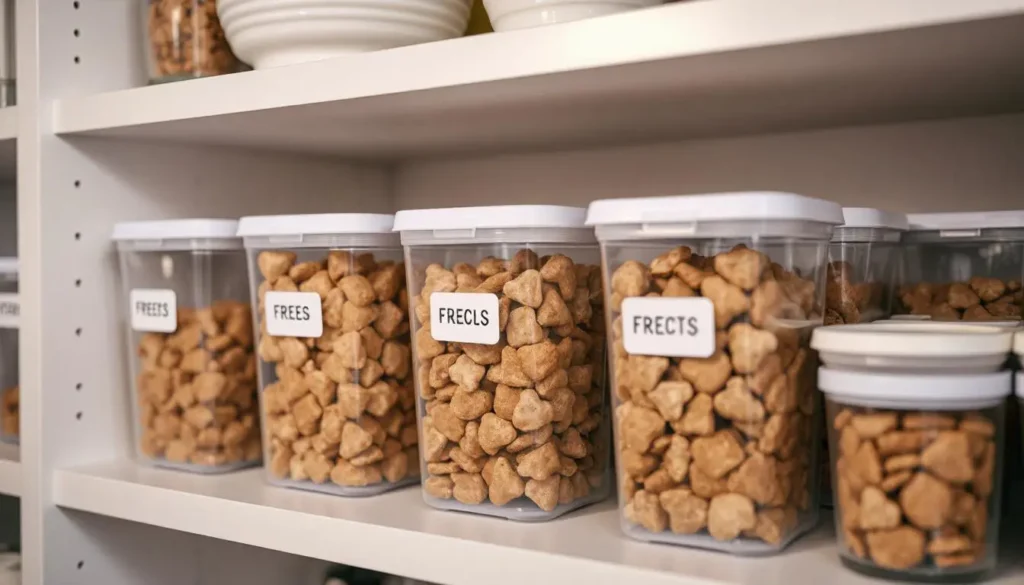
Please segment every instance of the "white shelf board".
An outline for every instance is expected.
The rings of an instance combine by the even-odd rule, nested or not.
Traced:
[[[685,138],[700,138],[1020,111],[1024,97],[1024,0],[863,0],[845,3],[816,0],[712,0],[680,3],[569,24],[463,38],[312,63],[57,100],[54,123],[56,133],[230,145],[384,159],[544,148],[576,147]]]
[[[576,582],[592,585],[621,585],[628,582],[647,585],[869,585],[877,582],[844,569],[839,563],[829,522],[778,556],[758,558],[738,558],[712,552],[636,542],[621,535],[615,502],[600,503],[549,523],[528,524],[431,509],[424,504],[418,486],[371,498],[350,499],[270,486],[264,482],[262,468],[219,476],[199,476],[143,467],[124,460],[56,471],[54,479],[54,502],[59,506],[270,549],[452,585],[513,585]],[[1005,570],[991,585],[1010,585],[1024,580],[1024,566]]]
[[[13,445],[5,443],[0,443],[0,494],[21,496],[22,476],[20,458],[20,449],[18,445]]]
[[[0,142],[16,140],[17,134],[17,106],[12,106],[8,107],[0,107]]]

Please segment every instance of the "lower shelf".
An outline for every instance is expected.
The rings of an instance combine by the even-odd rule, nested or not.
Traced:
[[[590,585],[636,583],[647,585],[727,585],[753,583],[760,585],[867,585],[879,582],[843,569],[835,552],[833,530],[829,521],[779,556],[758,558],[738,558],[717,553],[631,541],[621,533],[614,501],[606,501],[545,524],[526,524],[431,509],[423,503],[420,490],[415,486],[373,498],[349,499],[265,485],[261,468],[220,476],[198,476],[143,467],[127,460],[56,471],[54,479],[54,500],[58,506],[365,568],[439,583],[508,585],[578,582]],[[1024,582],[1024,566],[1006,567],[990,585],[1008,585]]]
[[[20,458],[20,449],[18,445],[13,445],[4,443],[0,443],[0,494],[15,496],[21,496],[22,476]]]

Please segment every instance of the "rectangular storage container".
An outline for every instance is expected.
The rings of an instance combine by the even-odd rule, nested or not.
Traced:
[[[243,249],[235,234],[236,220],[191,219],[118,223],[112,233],[119,253],[130,367],[135,441],[139,459],[145,463],[202,473],[217,473],[259,464],[261,457],[253,334]]]
[[[903,272],[898,293],[897,312],[915,315],[927,315],[936,320],[986,321],[991,320],[1020,320],[1024,297],[1021,283],[1024,276],[1024,211],[1003,211],[997,212],[914,214],[908,216],[909,230],[903,237]]]
[[[238,226],[248,254],[251,296],[259,332],[258,346],[260,393],[267,477],[272,484],[347,496],[369,496],[417,481],[419,474],[416,451],[418,439],[413,388],[405,273],[399,236],[392,233],[393,216],[373,214],[326,214],[318,215],[244,217]]]
[[[826,306],[824,321],[826,325],[862,323],[890,317],[892,312],[893,288],[899,264],[900,236],[907,228],[906,215],[869,208],[843,208],[844,223],[834,231],[829,249],[830,261],[827,273]]]
[[[607,292],[606,314],[610,329],[619,490],[623,530],[634,538],[721,550],[738,554],[775,553],[818,523],[820,402],[815,390],[816,357],[808,348],[811,331],[823,322],[828,247],[834,225],[842,223],[841,207],[830,202],[784,193],[732,193],[724,194],[596,201],[591,205],[587,223],[595,226],[601,244]]]
[[[997,559],[1003,465],[1005,402],[1011,390],[1011,372],[1001,371],[976,374],[923,374],[839,370],[823,367],[819,373],[819,385],[826,396],[835,489],[835,514],[840,557],[844,565],[864,574],[898,580],[956,582],[980,579],[995,568]]]
[[[583,227],[584,209],[553,206],[500,206],[490,207],[400,211],[395,226],[405,247],[410,300],[414,313],[413,330],[424,496],[430,506],[526,521],[547,520],[606,497],[610,493],[609,438],[605,400],[604,322],[601,314],[602,290],[598,248],[591,229]]]
[[[20,303],[18,293],[18,262],[16,258],[0,258],[0,403],[3,407],[0,411],[0,441],[15,444],[19,442],[20,425],[19,350]]]

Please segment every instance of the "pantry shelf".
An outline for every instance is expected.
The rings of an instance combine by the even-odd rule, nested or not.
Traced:
[[[428,509],[415,487],[372,498],[348,499],[267,486],[259,469],[219,476],[198,476],[142,467],[126,460],[56,471],[54,478],[54,499],[57,506],[241,543],[450,585],[481,584],[564,583],[567,578],[593,585],[635,583],[650,585],[727,585],[753,583],[760,585],[868,585],[877,582],[840,567],[829,522],[779,556],[760,558],[733,558],[693,549],[644,544],[627,539],[621,534],[614,502],[599,504],[547,524],[526,524]],[[1024,566],[1003,568],[990,585],[1010,585],[1024,579]]]
[[[20,450],[18,445],[0,444],[0,494],[16,496],[20,496],[22,481],[21,475]]]
[[[656,140],[715,137],[1020,111],[1024,97],[1024,34],[1024,0],[932,0],[925,11],[918,0],[866,0],[854,3],[824,3],[814,0],[720,0],[681,3],[568,24],[499,34],[482,35],[319,62],[56,100],[54,126],[57,134],[241,146],[372,159],[400,159],[443,154],[593,146]]]

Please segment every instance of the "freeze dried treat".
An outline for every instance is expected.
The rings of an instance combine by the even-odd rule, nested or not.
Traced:
[[[828,264],[827,274],[825,325],[844,324],[852,324],[871,321],[883,316],[883,303],[885,295],[885,286],[879,282],[856,282],[853,267],[845,261],[839,261]]]
[[[20,416],[19,412],[20,402],[20,394],[19,387],[15,386],[4,390],[2,396],[2,410],[0,410],[0,433],[6,437],[18,437],[20,434]]]
[[[253,335],[250,305],[231,300],[222,300],[205,307],[177,309],[177,330],[170,334],[150,332],[142,334],[138,344],[140,368],[136,384],[141,432],[140,452],[147,458],[200,467],[218,468],[259,461],[261,457],[256,365],[253,353]]]
[[[151,73],[155,80],[189,78],[229,73],[239,70],[239,63],[228,44],[218,18],[215,0],[149,0],[147,16],[148,42],[150,47]]]
[[[912,572],[917,569],[927,572],[955,566],[968,566],[982,561],[986,552],[986,526],[991,512],[988,499],[993,481],[995,445],[995,423],[990,412],[931,412],[899,411],[837,405],[830,402],[829,411],[833,445],[839,445],[834,472],[837,511],[843,526],[842,544],[850,555],[883,568]]]
[[[521,249],[508,259],[488,257],[476,264],[415,266],[412,303],[416,317],[415,340],[417,387],[423,410],[422,428],[426,494],[435,499],[453,499],[465,505],[531,506],[550,512],[560,505],[593,499],[592,492],[602,490],[608,454],[603,432],[604,340],[601,275],[599,266],[577,264],[566,255],[539,256],[531,249]],[[440,317],[431,307],[433,293],[495,294],[499,311],[497,344],[486,344],[435,340],[432,331],[450,316]],[[635,511],[649,523],[665,522],[664,512],[649,515],[658,505],[659,486],[650,482],[649,505]],[[653,441],[644,421],[661,418],[654,410],[635,413],[634,442]],[[666,387],[658,397],[664,408],[671,410],[686,390]]]
[[[899,290],[900,307],[898,312],[914,315],[927,315],[937,320],[954,320],[975,321],[1020,319],[1024,302],[1024,291],[1019,280],[1007,280],[985,277],[975,277],[966,282],[939,284],[921,282],[902,286]]]
[[[762,253],[740,245],[708,259],[683,246],[667,250],[646,265],[631,259],[614,268],[611,281],[614,359],[613,363],[619,462],[626,521],[648,531],[709,536],[719,541],[748,539],[781,546],[814,510],[815,471],[811,469],[815,408],[815,359],[807,348],[810,328],[793,329],[792,322],[821,323],[821,299],[813,282],[787,270]],[[627,354],[623,340],[621,305],[629,297],[689,297],[705,296],[714,303],[715,352],[708,358]]]
[[[266,249],[258,254],[257,265],[263,280],[258,289],[261,309],[266,291],[314,292],[320,297],[324,331],[318,339],[267,335],[262,309],[259,355],[263,362],[274,364],[274,375],[266,381],[261,398],[267,427],[269,468],[275,478],[356,488],[403,482],[419,476],[416,453],[419,437],[416,428],[404,267],[399,262],[377,261],[372,253],[357,255],[341,250],[328,251],[323,259],[299,262],[293,252]],[[424,449],[439,452],[446,435],[465,434],[465,425],[450,408],[447,413],[437,413]],[[456,484],[431,484],[431,490],[466,493],[473,488],[471,478]]]

